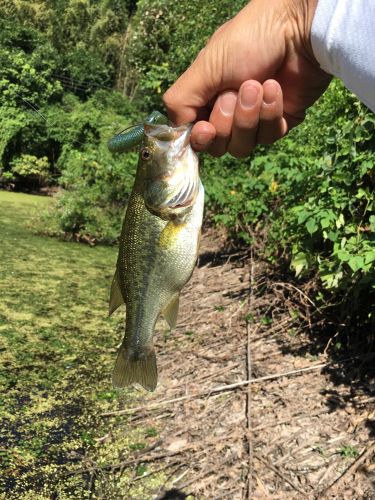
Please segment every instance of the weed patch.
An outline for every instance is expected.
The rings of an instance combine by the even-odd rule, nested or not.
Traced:
[[[0,289],[2,299],[0,303],[0,391],[2,395],[0,402],[2,436],[0,444],[0,490],[7,493],[7,498],[27,498],[28,494],[44,498],[88,498],[89,477],[84,474],[74,474],[74,470],[84,464],[117,462],[133,450],[141,449],[143,436],[150,435],[146,430],[126,431],[127,424],[125,419],[115,420],[104,428],[100,413],[131,399],[131,393],[119,393],[113,390],[110,378],[116,351],[115,347],[122,335],[122,322],[120,315],[115,318],[107,318],[108,289],[116,259],[116,249],[101,247],[91,248],[85,245],[36,236],[30,227],[33,214],[50,203],[49,199],[28,195],[0,192],[0,219],[2,238],[0,249]],[[127,486],[130,476],[124,473],[111,487],[113,496]],[[103,443],[100,439],[109,432],[111,437]],[[108,487],[105,483],[97,489]],[[157,473],[151,480],[157,481]]]

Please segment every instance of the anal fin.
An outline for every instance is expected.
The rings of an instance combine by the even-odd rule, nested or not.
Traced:
[[[119,282],[119,275],[117,267],[116,270],[114,277],[112,281],[110,296],[109,305],[109,316],[121,305],[125,302],[124,301],[120,287]]]
[[[172,299],[163,311],[163,315],[164,317],[168,323],[170,328],[173,329],[176,327],[179,308],[179,294],[175,294]]]

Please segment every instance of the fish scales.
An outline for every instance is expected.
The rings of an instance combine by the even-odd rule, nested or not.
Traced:
[[[175,326],[177,317],[179,293],[191,276],[196,262],[203,211],[204,191],[199,178],[197,158],[189,143],[190,128],[186,127],[173,128],[165,125],[150,125],[146,130],[146,138],[141,152],[134,186],[129,201],[122,229],[117,267],[111,294],[111,313],[123,300],[126,305],[125,337],[119,352],[113,375],[114,385],[120,387],[136,382],[153,391],[157,381],[156,359],[152,339],[157,319],[163,313],[171,327]],[[150,154],[154,163],[148,157],[141,159],[145,151]]]

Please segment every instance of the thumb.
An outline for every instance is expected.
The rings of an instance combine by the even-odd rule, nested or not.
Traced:
[[[203,107],[218,93],[220,78],[218,72],[213,72],[207,54],[207,49],[202,49],[195,61],[178,79],[166,92],[163,97],[164,104],[168,112],[170,120],[176,125],[192,122],[196,120],[199,109]]]

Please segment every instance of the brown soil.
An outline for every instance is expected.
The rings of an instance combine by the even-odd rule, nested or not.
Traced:
[[[162,323],[155,337],[160,377],[157,391],[151,395],[141,391],[135,409],[126,408],[121,411],[130,416],[131,426],[146,425],[159,431],[152,447],[134,453],[124,465],[135,469],[141,463],[151,464],[154,472],[164,470],[166,479],[159,491],[150,491],[150,498],[179,498],[220,499],[265,498],[280,499],[326,498],[333,499],[375,499],[375,410],[373,368],[374,353],[356,355],[333,348],[336,338],[325,336],[323,330],[314,338],[313,333],[319,322],[319,314],[303,290],[298,289],[291,281],[285,282],[270,277],[266,265],[244,252],[233,253],[222,249],[223,239],[210,234],[203,238],[200,259],[191,281],[182,294],[178,327],[172,334],[168,334]],[[224,388],[232,383],[240,386]]]

